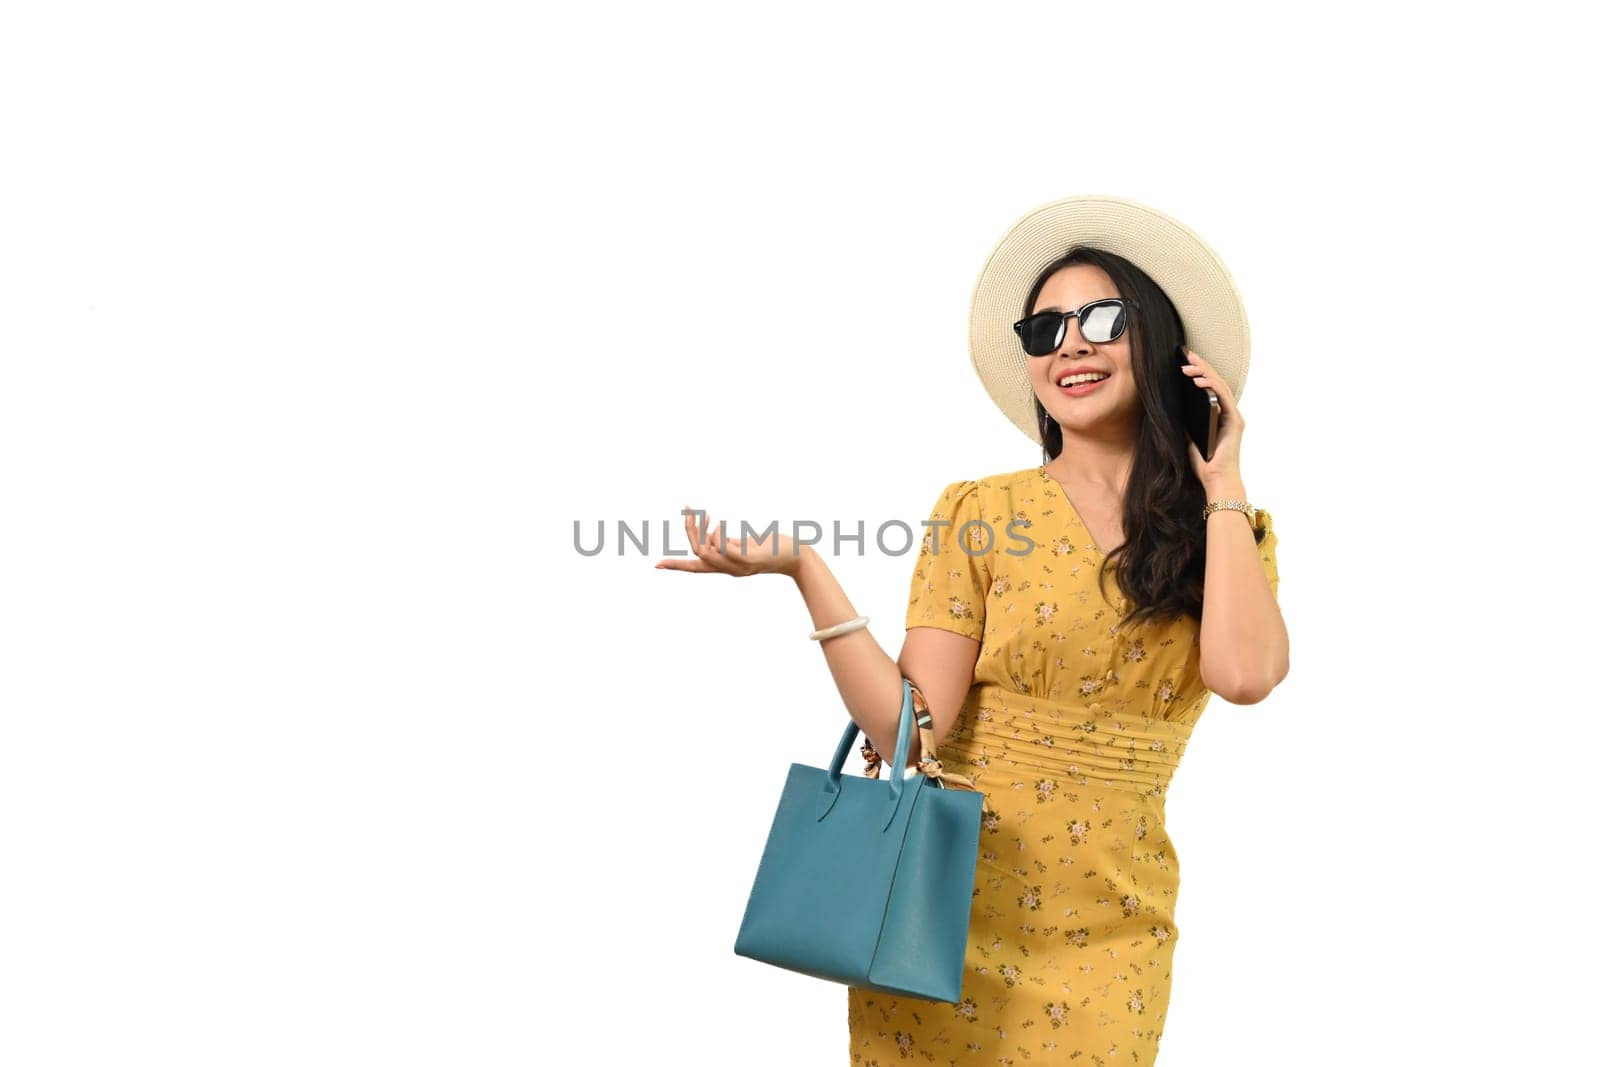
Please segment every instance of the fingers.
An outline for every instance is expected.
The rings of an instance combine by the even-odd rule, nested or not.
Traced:
[[[1215,381],[1216,377],[1210,364],[1191,349],[1185,348],[1184,351],[1189,362],[1180,369],[1194,382],[1197,388],[1210,387],[1222,393]]]
[[[1209,387],[1217,393],[1225,414],[1236,419],[1242,424],[1242,417],[1238,413],[1230,386],[1224,378],[1216,372],[1210,363],[1191,349],[1185,348],[1185,352],[1189,362],[1181,368],[1199,388]]]
[[[683,518],[685,529],[691,549],[696,545],[698,535],[694,516],[689,505],[685,504],[683,508]]]
[[[735,548],[731,539],[724,536],[725,530],[719,525],[718,529],[712,532],[711,538],[717,554],[713,559],[713,564],[725,573],[737,576],[743,576],[753,572],[744,556],[746,544],[740,540]]]
[[[700,573],[712,572],[713,568],[707,565],[702,558],[669,558],[658,561],[655,565],[655,569],[661,569]],[[696,518],[688,504],[683,507],[683,522],[690,546],[700,557],[700,533]]]
[[[703,511],[698,512],[687,504],[683,506],[684,526],[694,558],[679,560],[662,560],[655,564],[656,569],[680,570],[701,573],[723,573],[732,576],[745,576],[783,569],[775,564],[771,566],[753,561],[753,548],[767,547],[775,558],[782,539],[774,533],[773,538],[749,537],[735,539],[727,537],[726,520],[720,520],[715,529],[711,528],[709,514]]]
[[[703,558],[669,558],[658,561],[655,565],[655,569],[674,570],[697,573],[708,573],[714,569],[705,562]],[[695,552],[697,557],[701,557],[701,531],[692,508],[686,504],[683,509],[684,526],[690,546]]]
[[[733,559],[729,552],[729,540],[722,535],[726,532],[720,527],[712,535],[714,544],[720,553],[724,564],[732,569]]]
[[[703,510],[697,513],[689,504],[684,504],[684,520],[690,546],[696,558],[657,566],[662,569],[686,570],[701,573],[719,572],[733,574],[739,573],[733,560],[726,550],[725,539],[720,536],[720,530],[708,533],[709,523],[709,514]]]
[[[664,569],[703,573],[713,570],[698,559],[667,559],[659,561],[655,564],[655,569]]]

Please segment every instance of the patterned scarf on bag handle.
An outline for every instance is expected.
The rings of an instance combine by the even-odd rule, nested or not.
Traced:
[[[920,689],[912,682],[911,687],[914,713],[918,727],[923,757],[917,762],[917,770],[925,776],[933,779],[944,788],[953,788],[977,791],[971,779],[944,770],[941,761],[937,758],[933,735],[931,714],[927,703]],[[883,760],[863,731],[862,754],[867,763],[865,774],[866,778],[877,779]]]

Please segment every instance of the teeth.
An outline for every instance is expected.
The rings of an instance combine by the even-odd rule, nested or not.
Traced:
[[[1063,386],[1101,380],[1109,376],[1108,375],[1095,372],[1087,372],[1082,374],[1070,375],[1059,380],[1058,385]]]

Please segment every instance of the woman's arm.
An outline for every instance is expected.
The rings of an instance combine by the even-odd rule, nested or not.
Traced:
[[[1235,704],[1259,703],[1286,675],[1289,667],[1287,631],[1266,568],[1268,543],[1257,546],[1249,519],[1243,512],[1221,509],[1206,516],[1206,555],[1200,641],[1200,675],[1206,688]],[[1192,439],[1186,442],[1194,472],[1206,491],[1206,500],[1246,499],[1239,463],[1245,421],[1225,376],[1217,374],[1209,362],[1191,349],[1185,349],[1187,361],[1182,368],[1196,388],[1213,390],[1222,409],[1217,444],[1211,459],[1206,461]]]
[[[908,630],[898,663],[889,657],[866,627],[819,642],[846,709],[884,761],[884,774],[893,758],[903,697],[902,675],[917,685],[929,703],[936,747],[949,732],[970,688],[979,648],[978,640],[937,628],[916,626]],[[817,630],[854,618],[858,614],[824,560],[809,545],[802,548],[793,576],[810,613]],[[921,756],[920,733],[913,729],[906,766],[912,767]]]
[[[1289,637],[1277,600],[1269,584],[1248,516],[1239,510],[1218,509],[1206,517],[1206,559],[1200,645],[1200,671],[1204,686],[1233,704],[1253,704],[1265,698],[1289,670]],[[1215,479],[1207,484],[1207,500],[1248,500],[1241,478]]]
[[[916,684],[929,704],[935,746],[949,733],[970,689],[978,653],[981,628],[982,593],[986,590],[987,565],[947,549],[939,560],[957,565],[917,573],[907,620],[910,624],[898,664],[887,655],[865,628],[819,642],[849,714],[881,757],[892,762],[903,697],[902,675]],[[766,573],[785,574],[795,580],[819,630],[856,617],[855,609],[821,557],[809,546],[802,546],[772,529],[766,537],[727,539],[721,526],[712,529],[708,513],[685,506],[683,512],[692,558],[658,560],[656,569],[741,576]],[[948,486],[935,506],[933,526],[950,526],[956,500],[975,508],[974,483],[963,481]],[[913,623],[919,594],[950,603],[948,620],[937,620],[966,633]],[[907,767],[921,758],[920,732],[912,730]],[[933,550],[925,540],[924,554]]]

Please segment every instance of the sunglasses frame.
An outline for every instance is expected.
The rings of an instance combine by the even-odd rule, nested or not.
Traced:
[[[1074,312],[1047,311],[1036,312],[1014,323],[1012,328],[1021,342],[1024,324],[1041,316],[1055,316],[1061,319],[1059,327],[1061,338],[1047,351],[1036,354],[1028,352],[1024,343],[1024,353],[1037,359],[1050,355],[1066,340],[1067,322],[1073,318],[1080,318],[1080,333],[1083,312],[1107,304],[1117,304],[1124,313],[1122,328],[1107,340],[1090,342],[1096,344],[1107,344],[1115,342],[1126,332],[1129,308],[1138,308],[1136,301],[1123,297],[1098,299],[1090,301]]]

